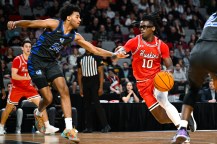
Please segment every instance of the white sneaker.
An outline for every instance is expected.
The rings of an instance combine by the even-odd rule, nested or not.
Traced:
[[[50,126],[46,128],[45,133],[46,134],[53,134],[58,131],[59,131],[59,128],[53,127],[55,126],[50,125]]]
[[[5,133],[4,127],[1,127],[0,125],[0,135],[4,135]]]

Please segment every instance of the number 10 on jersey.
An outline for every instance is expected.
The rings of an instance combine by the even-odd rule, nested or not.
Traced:
[[[153,64],[153,60],[151,60],[143,59],[143,63],[142,67],[145,68],[152,68]]]

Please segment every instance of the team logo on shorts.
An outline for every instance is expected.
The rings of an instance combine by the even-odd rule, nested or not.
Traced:
[[[36,75],[42,75],[42,71],[41,70],[37,70],[36,73]]]

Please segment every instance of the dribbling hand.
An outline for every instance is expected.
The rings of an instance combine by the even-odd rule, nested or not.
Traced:
[[[8,21],[7,26],[9,30],[12,30],[16,28],[15,22],[13,21]]]

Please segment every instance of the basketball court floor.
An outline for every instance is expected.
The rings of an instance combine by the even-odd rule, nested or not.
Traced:
[[[80,144],[170,144],[170,139],[174,136],[175,132],[176,131],[146,131],[142,132],[118,132],[102,133],[96,132],[89,134],[79,133],[79,137],[81,140]],[[7,134],[4,136],[0,136],[0,144],[71,144],[72,142],[61,137],[59,132],[58,134],[53,135],[31,134]],[[217,131],[198,131],[194,133],[191,133],[191,144],[217,144]]]

